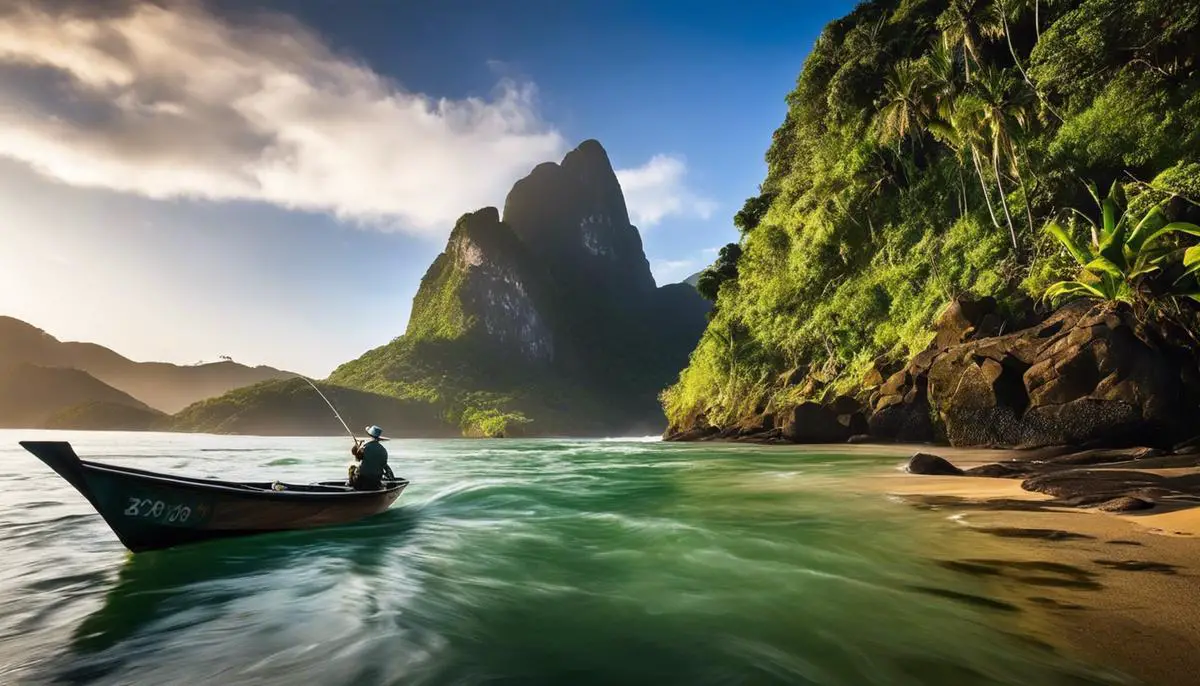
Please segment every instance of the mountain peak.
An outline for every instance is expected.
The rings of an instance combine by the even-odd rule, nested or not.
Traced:
[[[505,202],[503,220],[536,257],[566,285],[582,290],[596,289],[629,295],[654,290],[654,283],[637,229],[631,225],[623,193],[606,151],[598,141],[588,138],[567,154],[561,164],[546,163],[539,165],[514,185]]]
[[[532,419],[540,435],[654,431],[660,411],[656,394],[676,376],[704,327],[709,304],[687,285],[656,289],[637,229],[630,224],[621,186],[601,143],[590,139],[579,144],[560,161],[538,164],[511,188],[501,214],[491,206],[460,216],[445,248],[428,269],[415,296],[405,335],[337,369],[330,382],[390,392],[414,401],[445,403],[444,414],[466,431],[501,436]],[[432,399],[425,389],[439,389]]]
[[[566,169],[580,168],[587,169],[606,170],[610,173],[614,173],[611,162],[605,148],[596,139],[588,139],[579,144],[576,148],[566,154],[561,166]]]

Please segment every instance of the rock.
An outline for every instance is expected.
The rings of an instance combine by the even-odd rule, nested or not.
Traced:
[[[879,390],[881,397],[894,396],[902,398],[907,390],[918,378],[914,375],[910,375],[907,370],[901,370],[890,376]]]
[[[1149,501],[1134,497],[1122,496],[1105,502],[1099,505],[1098,509],[1107,512],[1126,512],[1142,510],[1153,508],[1155,504]]]
[[[1038,325],[1004,336],[974,340],[950,347],[933,359],[927,375],[927,399],[952,446],[1034,447],[1058,444],[1117,444],[1168,445],[1199,419],[1196,391],[1187,387],[1184,372],[1199,367],[1195,351],[1169,345],[1161,329],[1141,323],[1126,304],[1077,301],[1064,307]],[[910,368],[918,367],[916,357]]]
[[[679,442],[698,441],[708,439],[719,432],[719,428],[711,425],[705,414],[700,413],[678,425],[670,425],[663,434],[663,440]]]
[[[942,457],[925,453],[916,453],[909,460],[905,468],[908,473],[926,475],[951,475],[958,476],[963,475],[963,471]]]
[[[800,385],[800,395],[803,397],[814,397],[819,396],[824,388],[825,384],[809,374]]]
[[[1006,461],[982,465],[965,470],[965,475],[976,477],[1003,478],[1027,478],[1039,472],[1035,464],[1023,461]]]
[[[1172,452],[1176,454],[1188,454],[1198,452],[1200,452],[1200,435],[1197,435],[1178,443],[1172,447]]]
[[[785,388],[800,384],[804,380],[808,373],[808,365],[802,365],[781,373],[777,379],[778,385]]]
[[[978,300],[962,297],[953,299],[936,319],[933,325],[935,336],[932,346],[937,349],[944,349],[981,335],[993,335],[998,332],[1002,320],[996,314],[996,300],[990,296]]]
[[[767,412],[762,413],[745,420],[739,425],[738,437],[748,437],[769,432],[775,430],[775,414]]]
[[[862,409],[861,403],[853,398],[848,396],[838,396],[827,405],[835,414],[842,415],[857,413]]]
[[[881,370],[872,364],[864,374],[860,383],[863,389],[868,390],[874,389],[884,384],[885,378]]]
[[[718,432],[717,428],[709,426],[703,427],[693,427],[678,431],[666,433],[663,438],[664,441],[682,442],[697,441],[707,439]]]
[[[874,359],[864,374],[861,385],[864,390],[869,390],[878,388],[889,378],[904,368],[904,363],[891,360],[883,356]]]
[[[846,441],[852,433],[849,427],[841,423],[838,416],[829,408],[814,402],[805,402],[793,408],[783,416],[784,420],[781,427],[783,436],[794,443],[841,443]]]
[[[1080,466],[1089,465],[1110,464],[1141,460],[1157,457],[1166,454],[1163,450],[1145,447],[1114,449],[1095,449],[1065,454],[1049,458],[1045,461],[1051,464]]]
[[[1148,495],[1152,493],[1169,493],[1171,489],[1171,479],[1160,474],[1125,470],[1105,469],[1094,470],[1070,469],[1043,474],[1026,479],[1021,486],[1026,490],[1043,493],[1079,506],[1091,506],[1117,497]]]
[[[722,428],[711,438],[724,440],[738,437],[741,433],[742,429],[739,425],[733,425]]]
[[[839,414],[836,419],[840,425],[846,428],[849,435],[856,435],[867,434],[870,430],[866,417],[860,412],[853,412],[846,414]]]
[[[869,433],[878,438],[903,442],[926,443],[935,440],[935,433],[931,418],[931,410],[927,400],[926,387],[927,379],[923,373],[915,375],[906,370],[894,374],[887,382],[881,392],[892,390],[891,394],[880,396],[868,421]]]

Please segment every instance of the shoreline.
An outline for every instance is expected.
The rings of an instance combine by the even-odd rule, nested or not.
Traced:
[[[1193,650],[1194,638],[1200,631],[1200,587],[1194,581],[1200,574],[1200,509],[1195,502],[1156,502],[1153,508],[1136,512],[1109,512],[1068,504],[1048,493],[1025,490],[1022,479],[975,476],[909,474],[900,459],[894,468],[858,480],[862,490],[900,499],[915,507],[943,512],[955,522],[993,540],[959,552],[955,559],[937,559],[944,568],[984,580],[997,597],[1022,609],[1036,634],[1043,632],[1073,658],[1116,669],[1151,686],[1183,686],[1194,683],[1200,668],[1200,655]],[[995,455],[1015,452],[897,445],[883,454],[902,454],[931,449],[967,471],[995,464]],[[1137,473],[1167,476],[1196,476],[1195,468],[1147,468]],[[989,555],[1002,540],[1003,560]],[[1130,470],[1125,464],[1109,472]]]

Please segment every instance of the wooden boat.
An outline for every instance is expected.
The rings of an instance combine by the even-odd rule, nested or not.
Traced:
[[[336,481],[301,485],[272,483],[232,482],[169,475],[81,460],[68,442],[23,441],[21,445],[44,462],[80,492],[100,514],[124,545],[134,553],[215,539],[349,523],[386,511],[409,483],[405,478],[385,481],[381,489],[361,492]]]

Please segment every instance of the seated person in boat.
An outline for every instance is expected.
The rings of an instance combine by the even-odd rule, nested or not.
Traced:
[[[394,475],[387,463],[388,453],[382,442],[388,440],[382,436],[382,430],[379,426],[373,425],[366,429],[369,439],[364,442],[357,442],[351,451],[357,462],[349,467],[349,474],[348,485],[358,490],[375,490],[381,488],[383,479],[395,479]]]

